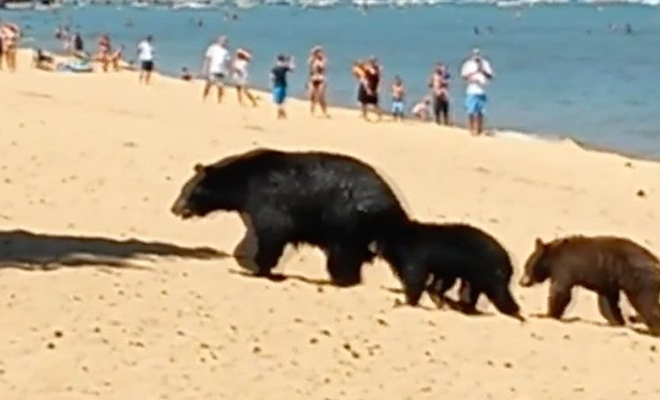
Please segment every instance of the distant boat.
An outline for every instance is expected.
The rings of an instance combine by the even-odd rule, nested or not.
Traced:
[[[339,2],[339,0],[300,0],[299,5],[304,8],[328,8],[336,6]]]
[[[235,4],[237,8],[242,9],[250,9],[258,5],[260,1],[256,0],[235,0]]]
[[[218,7],[218,3],[213,2],[209,1],[202,1],[186,0],[184,1],[180,1],[176,2],[172,5],[172,9],[175,10],[185,9],[194,10],[200,10],[213,9]]]
[[[8,10],[29,10],[34,9],[35,5],[33,1],[24,1],[0,0],[0,8]]]
[[[145,1],[143,1],[137,0],[139,1],[135,1],[130,4],[131,7],[141,9],[145,9],[149,7],[149,3]]]

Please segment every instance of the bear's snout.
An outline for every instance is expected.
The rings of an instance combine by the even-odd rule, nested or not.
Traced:
[[[183,202],[178,201],[171,207],[171,212],[175,215],[182,218],[183,219],[188,219],[192,217],[193,213],[188,207],[187,208]]]

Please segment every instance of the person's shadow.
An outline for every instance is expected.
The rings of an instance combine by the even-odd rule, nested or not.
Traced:
[[[157,257],[173,257],[199,259],[210,259],[231,257],[228,254],[208,247],[184,247],[173,244],[161,242],[148,242],[135,239],[123,240],[101,237],[72,236],[37,233],[21,230],[0,231],[0,268],[14,268],[26,270],[46,270],[67,267],[101,266],[110,267],[137,267],[130,261],[147,260],[152,260]]]

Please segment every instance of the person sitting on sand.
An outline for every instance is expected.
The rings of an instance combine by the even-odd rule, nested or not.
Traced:
[[[98,46],[98,51],[94,59],[102,64],[102,70],[107,73],[110,62],[112,48],[111,45],[111,41],[109,35],[104,34],[99,37],[97,42]]]
[[[117,72],[120,70],[120,63],[123,59],[123,57],[124,45],[120,45],[118,49],[111,54],[108,58],[109,64],[110,62],[112,66],[114,71]]]
[[[402,80],[399,76],[394,77],[394,82],[391,89],[392,101],[392,105],[391,110],[394,120],[402,120],[404,117],[404,105],[406,90]]]
[[[191,75],[187,67],[183,67],[182,70],[181,75],[181,79],[185,81],[191,81],[193,78],[192,73]]]
[[[249,90],[249,67],[252,57],[249,51],[240,48],[236,50],[232,67],[233,71],[233,78],[237,93],[239,104],[243,105],[243,93],[252,104],[254,108],[257,106],[257,102],[255,98]]]
[[[417,119],[424,121],[428,121],[430,118],[430,113],[431,99],[429,96],[425,96],[424,98],[413,107],[411,111],[413,116]]]
[[[54,68],[55,61],[54,57],[49,54],[45,52],[40,48],[38,48],[35,53],[33,60],[33,66],[38,69],[46,71],[52,71]]]

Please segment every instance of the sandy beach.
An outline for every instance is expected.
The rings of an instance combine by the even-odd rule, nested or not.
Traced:
[[[327,150],[353,155],[377,167],[394,185],[412,216],[429,221],[470,223],[494,234],[507,248],[515,259],[515,281],[538,236],[546,240],[569,234],[614,234],[630,238],[660,253],[659,164],[601,152],[586,151],[570,141],[548,142],[512,138],[470,137],[466,131],[416,123],[365,123],[354,110],[331,109],[332,119],[310,118],[306,102],[290,100],[288,121],[276,121],[269,95],[262,93],[259,108],[239,107],[232,89],[223,105],[201,101],[202,84],[155,76],[151,87],[139,86],[136,72],[69,74],[29,70],[28,54],[22,51],[17,73],[0,72],[0,338],[0,400],[168,399],[534,399],[659,399],[660,340],[632,330],[643,326],[610,328],[599,314],[594,295],[577,291],[564,323],[529,317],[525,325],[499,314],[484,300],[478,306],[488,314],[473,318],[448,310],[435,310],[426,296],[420,308],[394,308],[400,286],[382,260],[366,268],[365,284],[346,290],[315,283],[327,279],[322,253],[308,248],[288,252],[278,270],[292,277],[280,283],[241,276],[236,262],[228,256],[245,231],[236,214],[215,214],[207,219],[182,222],[168,210],[197,162],[207,163],[256,147]],[[547,285],[527,289],[512,287],[525,315],[546,311]],[[631,315],[631,308],[624,301],[624,314]]]

